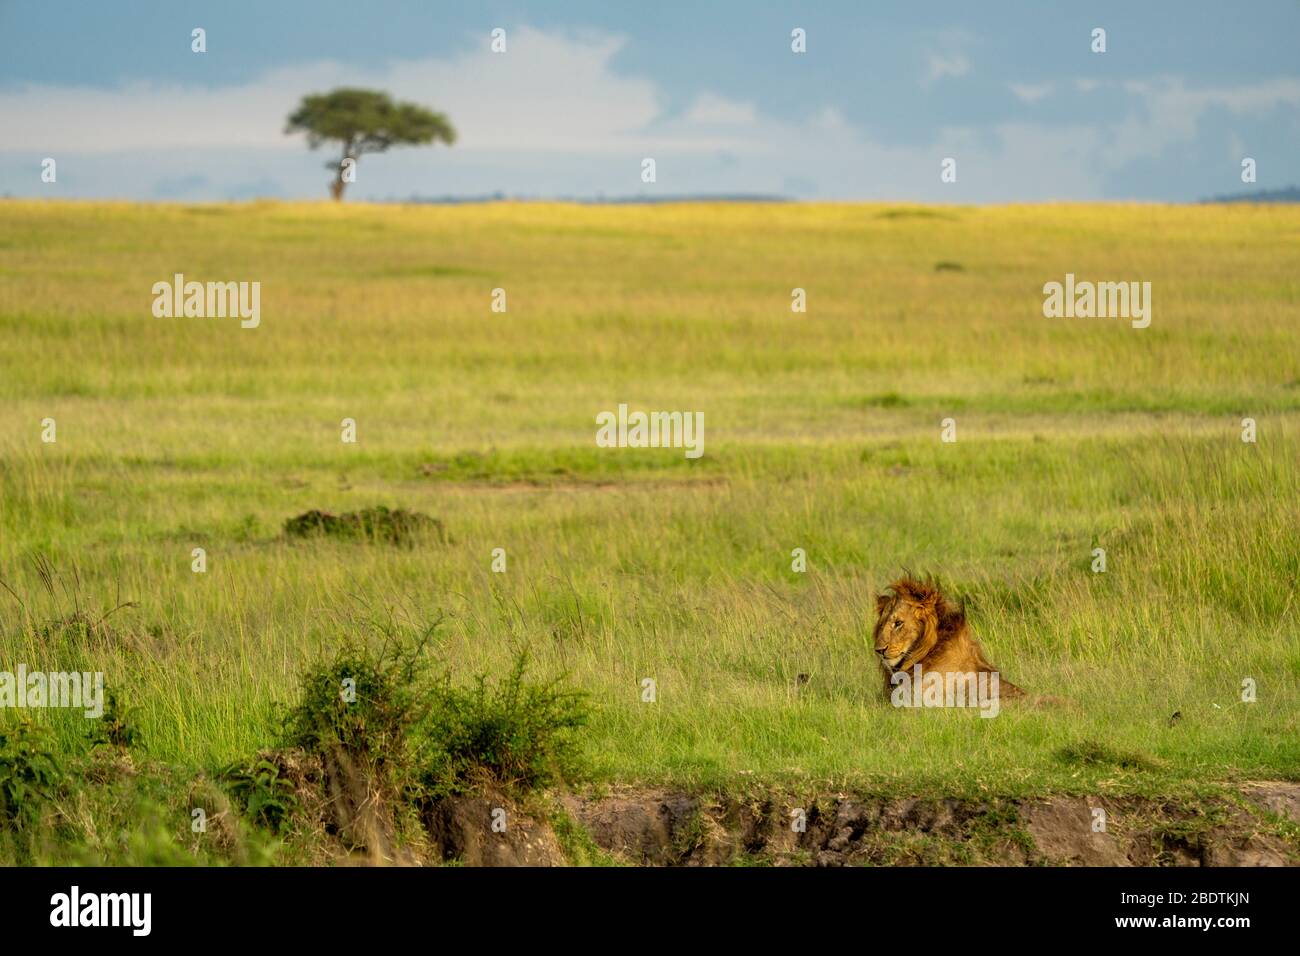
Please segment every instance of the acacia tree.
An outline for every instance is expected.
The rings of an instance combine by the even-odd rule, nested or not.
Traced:
[[[450,145],[455,142],[456,133],[446,116],[412,103],[395,102],[384,92],[352,88],[339,88],[328,93],[305,95],[296,111],[288,117],[285,134],[306,132],[308,144],[313,150],[328,142],[341,143],[342,155],[338,161],[324,164],[336,174],[329,188],[333,198],[341,201],[346,184],[345,171],[348,159],[354,164],[362,154],[382,152],[394,145],[418,145],[442,142]]]

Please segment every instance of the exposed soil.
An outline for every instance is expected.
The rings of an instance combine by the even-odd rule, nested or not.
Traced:
[[[487,796],[468,796],[441,800],[427,811],[424,820],[428,831],[435,860],[452,861],[471,866],[564,866],[568,861],[552,826],[514,808],[506,801]]]
[[[897,865],[1104,866],[1300,866],[1300,782],[1255,780],[1214,796],[1195,798],[1053,796],[1027,799],[992,798],[981,800],[934,797],[872,797],[840,793],[803,798],[782,792],[755,797],[695,794],[678,790],[621,788],[588,793],[538,794],[514,801],[485,780],[473,793],[405,810],[341,753],[317,758],[292,749],[258,755],[275,763],[298,804],[296,816],[307,832],[321,835],[324,855],[337,863],[493,866],[560,866],[581,863],[664,866],[765,865],[790,866]],[[396,818],[418,810],[417,833],[396,839]]]
[[[549,809],[528,811],[493,797],[461,797],[442,801],[425,816],[434,858],[469,865],[563,865],[573,861],[549,821],[559,811],[575,823],[608,862],[636,865],[905,865],[1300,866],[1300,782],[1256,782],[1241,787],[1240,796],[1193,803],[1145,798],[1050,797],[1038,800],[876,799],[837,794],[801,804],[783,797],[757,801],[699,796],[673,791],[624,790],[602,795],[568,795],[553,801]],[[495,810],[499,828],[491,827]]]

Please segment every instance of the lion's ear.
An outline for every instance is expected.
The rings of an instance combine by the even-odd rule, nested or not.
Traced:
[[[876,599],[876,611],[878,616],[883,613],[890,600],[890,598],[886,595],[878,595]]]
[[[939,603],[941,599],[941,594],[936,590],[932,590],[922,595],[917,602],[920,606],[937,613]]]

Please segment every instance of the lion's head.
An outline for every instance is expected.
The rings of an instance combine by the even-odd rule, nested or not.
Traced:
[[[874,647],[883,665],[890,671],[906,670],[915,662],[924,659],[938,641],[940,619],[957,612],[946,604],[937,586],[932,583],[917,581],[909,577],[896,581],[887,588],[888,593],[880,595],[876,598],[877,619],[874,630]]]
[[[964,605],[951,603],[943,596],[937,583],[932,580],[922,581],[906,576],[894,582],[876,599],[877,619],[874,630],[874,645],[885,681],[885,693],[888,698],[899,672],[911,672],[916,665],[926,672],[966,674],[997,673],[997,669],[988,661],[968,625]],[[999,674],[998,695],[1006,697],[1024,696],[1021,689]]]

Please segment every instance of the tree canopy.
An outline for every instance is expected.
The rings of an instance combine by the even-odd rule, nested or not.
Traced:
[[[285,134],[305,132],[310,148],[315,149],[328,142],[338,142],[343,152],[337,163],[328,163],[327,168],[336,169],[336,177],[330,188],[335,199],[340,199],[347,180],[344,176],[345,160],[356,161],[362,154],[382,152],[395,145],[420,145],[442,142],[451,146],[455,141],[457,133],[446,116],[413,103],[395,102],[385,92],[353,88],[340,88],[327,93],[305,95],[297,109],[288,118]]]

